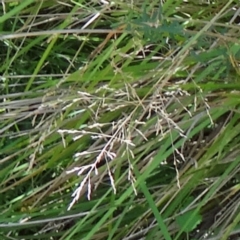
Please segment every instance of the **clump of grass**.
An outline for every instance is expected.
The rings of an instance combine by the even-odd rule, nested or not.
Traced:
[[[138,3],[79,1],[52,2],[48,1],[40,2],[28,0],[23,2],[13,1],[2,3],[0,20],[1,98],[0,108],[1,124],[1,154],[0,167],[1,189],[1,231],[4,238],[40,239],[220,239],[237,238],[239,231],[239,131],[239,55],[240,49],[237,2],[221,0],[221,4],[169,1],[160,5],[158,1]]]

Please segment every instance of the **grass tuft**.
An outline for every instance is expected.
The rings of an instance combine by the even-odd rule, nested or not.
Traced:
[[[240,181],[239,134],[240,38],[238,1],[167,1],[160,3],[156,1],[86,1],[11,1],[0,3],[0,81],[1,85],[0,106],[0,203],[1,209],[0,232],[2,239],[105,239],[109,240],[156,239],[178,240],[193,239],[236,239],[240,237],[239,213]]]

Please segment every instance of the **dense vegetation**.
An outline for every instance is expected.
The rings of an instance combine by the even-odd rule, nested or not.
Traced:
[[[0,123],[0,239],[69,239],[159,240],[240,239],[240,11],[239,0],[192,0],[184,1],[134,0],[130,1],[90,0],[23,0],[6,0],[0,2],[0,80],[1,84]]]

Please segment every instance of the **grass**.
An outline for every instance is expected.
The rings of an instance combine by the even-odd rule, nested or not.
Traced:
[[[155,239],[179,240],[184,239],[238,239],[240,235],[239,210],[240,185],[239,130],[240,33],[238,1],[197,2],[193,1],[167,1],[161,4],[157,1],[108,2],[104,1],[29,1],[5,1],[1,3],[0,32],[1,91],[0,114],[0,204],[1,208],[0,233],[2,239],[108,239],[144,239],[148,240]]]

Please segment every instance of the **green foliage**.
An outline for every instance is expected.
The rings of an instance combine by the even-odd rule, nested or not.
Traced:
[[[193,215],[193,212],[195,211],[189,211],[183,214],[184,215],[179,215],[176,219],[176,221],[179,226],[181,230],[187,233],[192,231],[196,228],[198,224],[200,224],[202,220],[202,216],[198,213],[197,215]],[[191,219],[190,220],[190,221],[187,220]],[[185,223],[188,222],[188,224]]]
[[[240,155],[239,91],[240,37],[237,15],[238,1],[205,2],[168,0],[161,4],[157,1],[112,1],[108,4],[104,1],[3,1],[0,6],[0,87],[0,123],[0,233],[2,239],[108,239],[148,239],[173,239],[219,239],[238,238],[240,231],[239,225]]]

